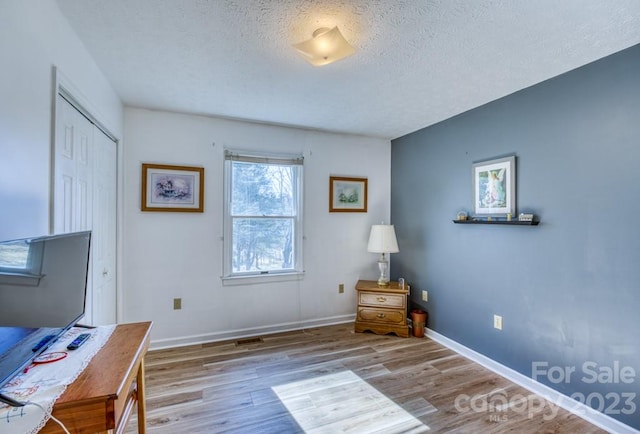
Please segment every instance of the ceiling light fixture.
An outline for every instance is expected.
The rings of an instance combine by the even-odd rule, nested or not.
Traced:
[[[315,66],[323,66],[342,59],[353,54],[356,50],[345,40],[337,26],[332,29],[326,28],[320,28],[313,32],[312,38],[306,41],[292,45],[309,63]]]

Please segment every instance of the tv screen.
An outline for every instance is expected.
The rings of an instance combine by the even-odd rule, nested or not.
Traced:
[[[59,337],[84,316],[89,259],[91,231],[72,233],[0,242],[0,388],[32,361],[33,358],[43,352]]]

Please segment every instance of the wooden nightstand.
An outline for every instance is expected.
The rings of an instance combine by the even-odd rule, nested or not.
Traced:
[[[355,327],[355,332],[362,332],[368,330],[378,334],[383,334],[394,333],[399,336],[404,337],[409,337],[409,328],[407,324],[407,300],[409,291],[405,289],[400,289],[397,282],[390,282],[390,286],[385,288],[379,287],[376,281],[359,280],[356,285],[358,306]]]

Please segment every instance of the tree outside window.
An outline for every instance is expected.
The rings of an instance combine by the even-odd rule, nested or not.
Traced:
[[[230,186],[228,190],[228,213],[230,242],[225,245],[229,257],[227,275],[258,275],[297,271],[301,266],[298,254],[301,202],[300,191],[302,166],[298,164],[290,164],[287,160],[250,158],[246,162],[240,157],[227,162],[227,179]]]

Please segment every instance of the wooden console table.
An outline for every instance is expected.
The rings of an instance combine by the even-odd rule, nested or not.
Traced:
[[[409,291],[405,289],[400,289],[397,282],[390,282],[389,287],[384,288],[378,286],[377,281],[373,281],[359,280],[356,286],[358,301],[355,325],[355,332],[362,332],[368,330],[378,334],[394,333],[399,336],[404,337],[409,337],[409,328],[407,322],[407,300]]]
[[[151,322],[117,325],[109,339],[79,376],[66,390],[55,403],[52,414],[64,424],[71,433],[81,433],[112,432],[123,433],[136,402],[138,406],[138,432],[142,434],[146,432],[144,381],[144,357],[149,347]],[[62,429],[50,419],[40,433],[63,433]]]

